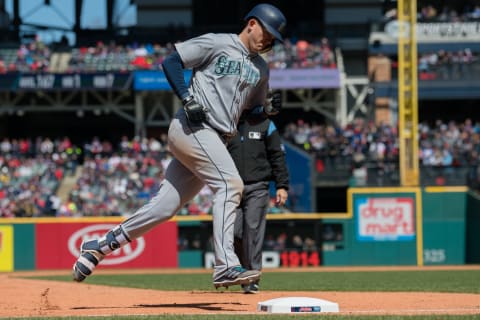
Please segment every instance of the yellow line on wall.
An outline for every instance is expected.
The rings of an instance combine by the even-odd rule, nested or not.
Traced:
[[[25,218],[4,218],[0,219],[0,225],[15,224],[26,224],[59,223],[96,223],[103,222],[120,223],[126,219],[126,217],[112,217],[65,217]],[[267,220],[308,220],[331,219],[349,219],[352,215],[350,209],[349,212],[343,213],[287,213],[267,214]],[[212,215],[179,215],[174,217],[169,221],[182,222],[212,221]]]
[[[368,187],[364,188],[349,188],[348,190],[349,194],[356,194],[375,193],[413,193],[417,192],[419,188],[417,187]]]
[[[417,247],[417,264],[418,266],[422,266],[424,265],[423,256],[423,218],[422,197],[420,188],[416,188],[415,194],[416,202],[416,215],[417,235],[417,239],[416,243]]]
[[[425,192],[432,193],[437,193],[456,192],[466,192],[469,190],[468,187],[464,186],[428,186],[430,187],[425,187]]]

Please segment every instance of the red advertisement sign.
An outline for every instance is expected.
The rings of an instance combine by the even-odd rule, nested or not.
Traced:
[[[82,241],[100,237],[117,225],[110,223],[47,223],[36,225],[36,259],[37,269],[58,269],[71,268],[79,254],[79,248]],[[167,222],[156,227],[144,235],[110,254],[99,265],[111,268],[141,268],[178,267],[177,246],[177,235],[178,231],[176,222]]]

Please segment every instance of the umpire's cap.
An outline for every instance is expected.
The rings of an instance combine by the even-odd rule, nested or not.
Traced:
[[[283,35],[287,22],[285,17],[281,11],[273,5],[263,3],[257,5],[245,16],[244,20],[246,21],[251,18],[257,19],[269,33],[273,35],[279,41],[283,42]]]

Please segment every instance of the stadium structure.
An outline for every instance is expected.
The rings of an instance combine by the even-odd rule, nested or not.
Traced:
[[[265,59],[271,64],[271,88],[281,90],[284,109],[274,120],[284,134],[289,127],[311,130],[306,140],[284,139],[291,175],[291,198],[287,212],[270,212],[267,239],[278,242],[288,237],[288,246],[267,258],[280,265],[390,265],[461,264],[480,261],[477,248],[480,226],[479,173],[480,120],[476,111],[479,94],[478,67],[480,8],[475,1],[349,0],[295,1],[271,1],[288,14],[287,47],[294,51],[294,64],[279,60],[285,52],[279,49]],[[122,137],[157,137],[165,133],[172,116],[181,105],[169,88],[159,62],[174,42],[207,32],[238,32],[243,15],[256,1],[176,0],[95,1],[105,9],[104,27],[92,30],[83,25],[88,0],[71,0],[72,13],[65,14],[56,0],[40,1],[30,10],[21,9],[27,0],[0,1],[10,21],[2,26],[0,90],[0,138],[69,137],[79,146],[95,137],[118,144]],[[213,262],[208,243],[211,216],[178,217],[179,238],[188,243],[173,265],[208,266]],[[55,265],[18,257],[5,269],[62,268],[70,264],[73,245]],[[35,10],[50,10],[59,15],[65,26],[41,24],[31,19]],[[126,10],[135,10],[136,23],[124,26],[118,21]],[[38,34],[52,29],[62,35],[50,43],[44,44]],[[30,227],[20,226],[12,219],[2,224],[27,234]],[[326,63],[311,54],[317,50],[330,53],[333,58]],[[40,235],[49,233],[48,226],[33,222],[31,227]],[[25,50],[35,51],[38,55],[30,62],[21,54]],[[427,162],[427,154],[439,154],[438,162]],[[302,247],[294,241],[297,235],[304,239]],[[212,17],[213,6],[222,12]],[[38,44],[46,49],[39,54]],[[14,246],[28,246],[28,241]]]

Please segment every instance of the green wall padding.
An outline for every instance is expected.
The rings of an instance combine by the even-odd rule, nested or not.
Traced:
[[[35,224],[14,224],[14,270],[34,270],[35,268]]]

